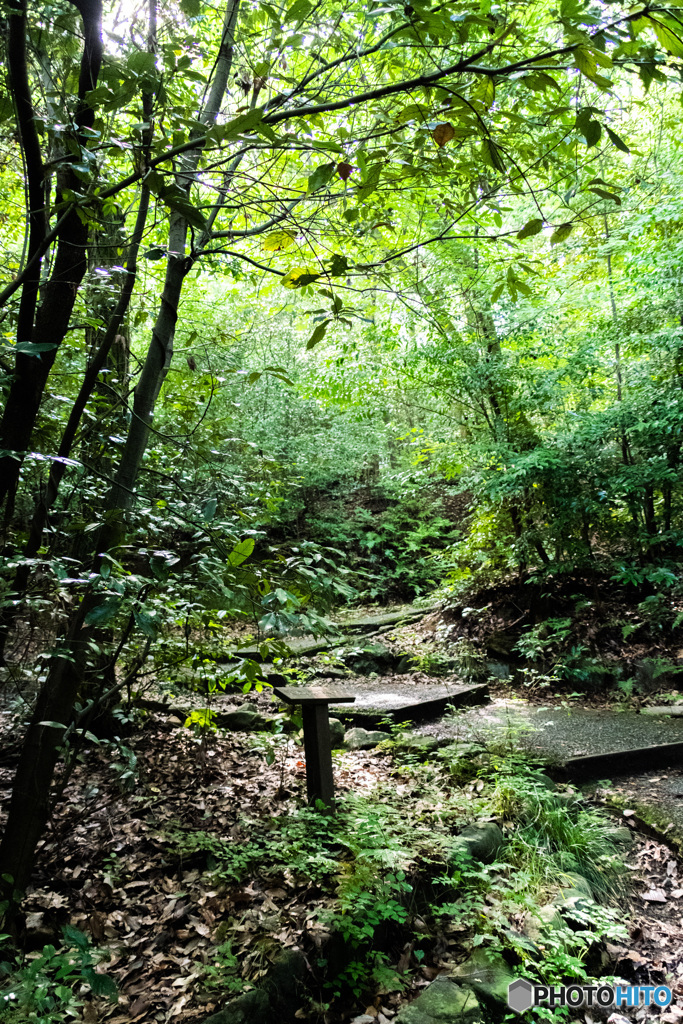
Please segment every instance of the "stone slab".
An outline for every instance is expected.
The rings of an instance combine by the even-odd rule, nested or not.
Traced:
[[[499,699],[486,706],[465,712],[454,722],[444,721],[417,729],[419,733],[457,740],[502,743],[512,749],[526,749],[567,767],[575,778],[605,777],[637,770],[637,765],[647,768],[683,763],[683,720],[679,718],[665,718],[631,712],[586,709],[569,705],[565,707],[540,707],[523,700]]]
[[[384,720],[389,719],[395,722],[415,721],[420,722],[443,715],[449,705],[460,707],[488,700],[488,684],[460,684],[452,682],[434,683],[399,682],[395,678],[384,682],[380,679],[354,679],[344,686],[344,690],[356,697],[353,707],[337,707],[331,702],[329,711],[344,721],[367,728],[374,728]]]
[[[437,606],[420,609],[410,606],[406,606],[393,611],[339,619],[337,623],[338,627],[344,630],[364,633],[395,625],[419,620],[435,610]]]
[[[289,704],[297,704],[306,705],[326,703],[353,703],[357,698],[340,687],[328,686],[278,686],[274,687],[274,692],[277,697]]]
[[[671,705],[642,707],[641,712],[643,714],[654,716],[683,717],[683,704],[679,703]]]

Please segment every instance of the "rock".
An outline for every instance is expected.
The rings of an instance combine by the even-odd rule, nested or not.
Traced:
[[[477,822],[466,827],[455,839],[456,850],[460,849],[469,854],[474,860],[489,863],[494,861],[504,842],[503,835],[498,825],[493,822]]]
[[[390,737],[387,733],[379,731],[369,731],[360,727],[356,727],[348,730],[344,736],[344,744],[347,749],[352,750],[361,750],[373,748]]]
[[[592,898],[593,892],[590,884],[584,876],[576,872],[564,872],[561,877],[567,884],[562,886],[562,892],[564,896],[577,891],[580,895]]]
[[[226,1008],[206,1018],[204,1024],[269,1024],[270,1002],[268,995],[263,989],[256,989],[239,996],[232,1000]]]
[[[339,748],[343,745],[345,736],[345,729],[343,724],[339,719],[333,718],[329,718],[331,746],[333,750]]]
[[[656,716],[663,715],[661,716],[679,717],[683,716],[683,704],[676,704],[661,706],[651,706],[641,708],[641,714]]]
[[[344,664],[350,666],[357,673],[361,675],[368,675],[372,673],[385,674],[395,669],[401,658],[384,645],[379,643],[366,643],[360,648],[353,649],[341,656]]]
[[[507,1007],[508,987],[515,977],[509,966],[500,953],[492,951],[483,947],[478,947],[472,954],[467,961],[459,965],[451,972],[451,976],[460,984],[464,984],[473,989],[483,1002],[497,1004]]]
[[[446,977],[440,976],[428,986],[418,998],[402,1009],[394,1020],[394,1024],[467,1024],[481,1021],[484,1015],[476,995],[472,990],[464,989]]]
[[[613,841],[618,844],[624,846],[632,846],[634,842],[634,836],[632,830],[627,826],[620,826],[613,830],[612,837]]]
[[[507,680],[511,678],[511,671],[509,665],[498,661],[487,661],[485,664],[487,675],[502,680]]]
[[[216,718],[217,725],[222,728],[229,729],[233,731],[263,731],[268,729],[269,725],[269,720],[263,715],[258,712],[254,711],[250,705],[246,704],[233,711],[219,713]]]
[[[532,914],[530,913],[525,920],[523,928],[523,934],[534,943],[538,942],[548,931],[565,927],[565,923],[557,907],[552,904],[548,904],[539,908]]]
[[[435,737],[431,736],[418,735],[407,732],[400,735],[397,739],[395,745],[395,749],[402,752],[414,753],[426,757],[435,752],[442,745],[442,741]]]
[[[307,970],[306,961],[303,952],[296,950],[288,950],[275,961],[264,982],[260,987],[235,998],[222,1010],[205,1019],[204,1024],[270,1024],[274,1021],[294,1019],[295,1012],[300,1007]]]

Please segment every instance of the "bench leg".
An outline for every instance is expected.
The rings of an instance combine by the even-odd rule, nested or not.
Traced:
[[[302,707],[308,802],[312,804],[319,799],[328,806],[332,806],[334,801],[334,783],[332,765],[328,708],[327,703],[319,703]]]

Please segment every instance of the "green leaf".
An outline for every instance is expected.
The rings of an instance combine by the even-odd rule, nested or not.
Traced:
[[[678,35],[665,25],[649,15],[648,18],[662,47],[676,57],[683,57],[683,42]]]
[[[88,625],[101,625],[111,620],[118,612],[123,602],[121,597],[109,596],[101,603],[90,610],[85,617],[85,623]]]
[[[339,276],[343,275],[347,272],[349,264],[346,256],[339,254],[334,254],[329,262],[329,268],[327,272],[331,277]]]
[[[281,283],[284,287],[295,289],[312,283],[321,276],[320,272],[311,267],[294,267],[282,278]]]
[[[493,291],[491,295],[491,303],[494,304],[499,300],[505,287],[505,282],[501,282]]]
[[[158,628],[157,622],[149,613],[144,610],[133,609],[134,620],[143,635],[150,637],[157,636]]]
[[[147,51],[138,51],[129,55],[126,62],[129,69],[138,76],[151,74],[155,71],[156,63],[155,54]]]
[[[322,341],[326,333],[327,327],[331,320],[326,320],[317,325],[311,336],[306,343],[306,349],[309,350],[313,348],[321,341]]]
[[[617,205],[621,205],[621,199],[618,195],[609,192],[603,189],[592,187],[589,190],[589,191],[601,197],[601,198],[614,201]]]
[[[363,182],[357,187],[357,195],[359,199],[363,200],[367,198],[371,193],[375,191],[378,186],[381,174],[382,166],[380,163],[374,163],[368,170]]]
[[[262,248],[267,252],[274,252],[286,250],[292,246],[295,241],[295,237],[294,233],[286,230],[280,230],[267,235],[262,242]]]
[[[334,174],[336,166],[334,162],[329,162],[318,166],[308,178],[307,193],[310,194],[318,190],[328,183]]]
[[[573,229],[573,223],[565,223],[558,226],[550,237],[551,246],[562,242],[568,238]]]
[[[587,147],[590,148],[598,143],[602,134],[602,128],[599,122],[595,120],[589,120],[582,129],[582,133],[586,140]]]
[[[191,18],[199,16],[201,12],[201,5],[200,0],[180,0],[180,7],[184,14]]]
[[[16,352],[34,357],[40,359],[42,353],[53,351],[58,348],[58,343],[37,343],[25,341],[18,343],[15,347]]]
[[[202,508],[201,513],[202,517],[205,522],[209,522],[214,518],[217,507],[217,498],[209,498]]]
[[[73,946],[83,951],[87,950],[90,944],[87,936],[82,931],[69,924],[62,926],[62,933],[65,941],[68,945]]]
[[[422,104],[409,104],[400,111],[397,117],[398,123],[403,124],[416,120],[423,122],[428,119],[430,112],[430,108]]]
[[[291,22],[299,23],[304,20],[313,8],[313,5],[307,0],[295,0],[291,7],[289,7],[285,13],[283,20],[283,24],[287,24]]]
[[[114,1001],[118,1001],[118,989],[112,978],[105,974],[99,974],[91,967],[84,967],[83,974],[92,991],[93,995],[108,998]]]
[[[202,230],[206,229],[207,225],[203,215],[190,201],[186,194],[175,185],[165,186],[158,194],[162,202],[175,212],[181,215],[192,226]]]
[[[246,538],[245,540],[238,542],[228,556],[227,559],[228,564],[232,566],[237,566],[243,563],[252,553],[254,549],[255,543],[254,538]]]
[[[517,233],[516,237],[520,240],[537,235],[542,231],[543,225],[543,220],[539,218],[535,218],[527,222],[527,224]]]
[[[506,168],[499,150],[493,140],[488,137],[482,140],[481,148],[482,158],[485,164],[503,173],[505,172]]]
[[[630,149],[626,143],[620,138],[620,136],[606,125],[605,124],[604,128],[612,144],[619,150],[626,153],[630,153]]]
[[[228,122],[224,125],[218,127],[215,131],[218,136],[226,140],[236,139],[239,135],[252,132],[261,121],[263,114],[262,110],[257,109],[248,112],[237,117]]]

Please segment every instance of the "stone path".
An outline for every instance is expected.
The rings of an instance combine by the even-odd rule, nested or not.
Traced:
[[[539,707],[521,699],[496,699],[486,706],[470,709],[455,716],[420,726],[415,732],[446,739],[475,740],[485,738],[508,741],[511,747],[524,747],[552,757],[556,761],[563,762],[571,758],[639,749],[645,747],[683,742],[683,719],[651,716],[628,712],[603,711],[576,707]]]

